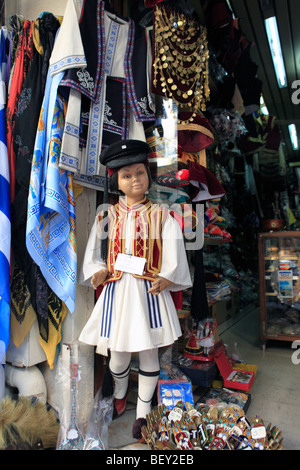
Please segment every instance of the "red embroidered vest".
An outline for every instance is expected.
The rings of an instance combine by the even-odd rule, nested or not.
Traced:
[[[141,275],[134,274],[133,277],[145,279],[153,280],[155,274],[159,274],[161,269],[162,255],[162,240],[161,238],[162,228],[168,214],[168,210],[160,205],[152,203],[145,197],[141,202],[129,207],[125,203],[121,198],[117,204],[109,208],[108,213],[108,250],[107,265],[109,272],[108,277],[104,284],[121,279],[123,272],[115,270],[114,266],[119,253],[125,253],[126,231],[126,224],[128,220],[129,210],[132,214],[131,221],[133,238],[132,236],[131,254],[138,257],[146,258],[144,273]],[[98,219],[102,226],[102,214],[99,214]]]

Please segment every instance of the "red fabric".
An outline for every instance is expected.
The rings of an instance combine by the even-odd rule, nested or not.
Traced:
[[[11,202],[14,202],[15,192],[15,174],[16,158],[13,147],[13,133],[16,113],[18,108],[18,104],[22,90],[24,82],[28,72],[34,55],[35,49],[33,38],[33,22],[25,20],[19,39],[16,54],[13,73],[7,104],[6,116],[7,128],[7,147],[9,163],[10,188],[11,198]]]
[[[201,183],[208,187],[209,191],[211,195],[216,195],[224,193],[225,194],[226,192],[221,184],[215,175],[209,170],[203,166],[197,163],[191,162],[189,166],[189,180],[191,181],[193,180]],[[200,191],[195,188],[198,192]]]
[[[172,292],[171,290],[171,295],[174,302],[175,308],[178,309],[182,309],[183,305],[182,299],[183,295],[182,296],[182,291]]]
[[[209,5],[209,17],[208,21],[210,30],[213,30],[221,28],[233,22],[233,16],[225,0],[212,0]]]
[[[214,142],[214,138],[212,128],[208,120],[204,117],[198,114],[196,114],[192,121],[185,123],[178,123],[178,144],[182,149],[183,151],[192,153],[200,151],[210,146]],[[192,114],[191,112],[181,112],[178,117],[180,121],[187,121],[191,118]]]
[[[154,7],[154,6],[164,0],[145,0],[144,2],[146,7]]]

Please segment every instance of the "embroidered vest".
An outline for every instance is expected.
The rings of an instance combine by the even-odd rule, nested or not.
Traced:
[[[133,216],[131,218],[132,228],[131,254],[138,257],[146,258],[144,270],[142,275],[133,274],[134,277],[149,280],[153,280],[155,274],[159,274],[161,269],[162,255],[162,240],[161,238],[162,228],[168,214],[168,210],[160,205],[151,203],[146,197],[140,202],[128,208],[122,199],[115,205],[110,207],[108,211],[108,250],[107,265],[109,272],[108,277],[104,284],[121,279],[123,272],[115,270],[114,266],[119,253],[125,253],[126,231],[126,224],[128,220],[129,210]],[[103,220],[103,215],[99,214],[98,218],[101,231]]]

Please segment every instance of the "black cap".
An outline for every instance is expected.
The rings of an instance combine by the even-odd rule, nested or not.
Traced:
[[[105,149],[100,155],[100,163],[106,166],[108,170],[111,169],[113,170],[137,163],[143,163],[147,161],[148,155],[150,151],[150,147],[146,142],[138,140],[128,139],[115,142]]]
[[[107,172],[110,176],[118,169],[130,165],[138,163],[147,163],[148,159],[148,153],[150,152],[150,148],[146,142],[132,139],[118,141],[105,148],[99,157],[100,163],[106,166],[106,175],[104,188],[103,201],[105,206],[108,202],[108,179]],[[101,242],[101,258],[106,261],[108,244],[107,237]],[[107,220],[107,209],[104,213],[104,220]]]

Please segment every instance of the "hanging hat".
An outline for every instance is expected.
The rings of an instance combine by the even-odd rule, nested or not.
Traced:
[[[188,187],[190,197],[193,202],[199,202],[219,198],[225,196],[225,191],[221,184],[213,173],[205,167],[196,162],[190,162],[187,169],[167,173],[159,176],[155,182],[160,185],[168,187],[177,188]]]
[[[212,128],[208,120],[204,117],[198,114],[193,117],[193,113],[185,111],[180,113],[179,112],[178,120],[179,118],[178,127],[178,145],[186,152],[199,152],[210,146],[214,141],[214,137],[213,133]]]
[[[221,28],[231,23],[233,19],[233,16],[227,4],[226,0],[212,0],[209,5],[208,14],[208,18],[209,30],[213,30]]]
[[[192,162],[189,166],[189,179],[191,186],[191,198],[193,202],[199,202],[207,200],[219,198],[224,196],[226,192],[215,175],[209,170],[205,167],[197,163]]]
[[[166,173],[162,174],[156,178],[155,182],[160,185],[163,186],[171,188],[181,188],[187,186],[189,186],[189,172],[186,168],[185,170],[173,171]]]

